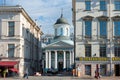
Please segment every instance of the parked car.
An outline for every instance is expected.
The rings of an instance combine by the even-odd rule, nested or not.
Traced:
[[[55,69],[48,69],[47,73],[57,74],[59,72]]]

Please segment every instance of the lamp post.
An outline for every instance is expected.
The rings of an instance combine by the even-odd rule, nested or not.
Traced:
[[[111,28],[110,32],[111,30],[111,36],[109,38],[111,39],[109,40],[110,46],[110,76],[112,76],[112,43],[113,33],[112,29],[113,30],[112,24],[110,23],[112,23],[111,16],[111,0],[109,0],[109,13],[108,11],[109,15],[109,20],[110,18],[109,23],[109,27]]]

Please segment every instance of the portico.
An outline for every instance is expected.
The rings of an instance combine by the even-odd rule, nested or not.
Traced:
[[[46,69],[50,69],[53,68],[58,70],[59,71],[66,69],[68,69],[72,68],[74,62],[73,58],[74,60],[74,54],[73,50],[46,50],[45,53],[46,57],[45,55],[46,61]]]

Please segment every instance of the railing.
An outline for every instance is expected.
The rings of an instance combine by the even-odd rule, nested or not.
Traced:
[[[76,61],[109,61],[111,59],[108,57],[80,57],[76,58]],[[112,57],[112,61],[120,61],[120,57]]]

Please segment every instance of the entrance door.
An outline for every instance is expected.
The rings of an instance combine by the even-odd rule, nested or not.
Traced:
[[[91,75],[91,65],[85,65],[85,75]]]
[[[120,76],[120,64],[116,64],[115,67],[115,76]]]
[[[58,70],[61,71],[63,70],[63,62],[61,61],[62,62],[58,62]]]

